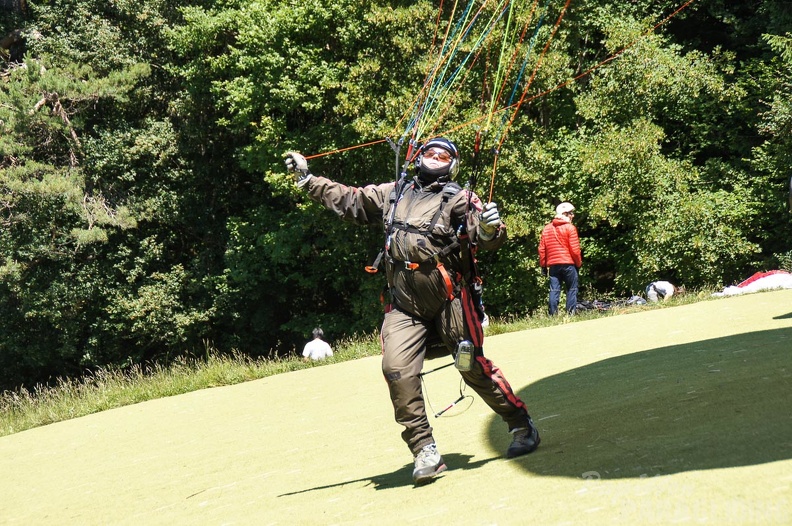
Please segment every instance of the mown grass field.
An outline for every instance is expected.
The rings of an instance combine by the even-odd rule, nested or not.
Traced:
[[[792,291],[774,291],[635,312],[488,336],[485,350],[526,402],[542,434],[542,446],[533,454],[508,461],[503,455],[510,439],[504,424],[473,394],[438,418],[429,417],[449,470],[428,486],[416,488],[411,481],[412,459],[400,438],[376,355],[306,368],[222,387],[208,388],[116,408],[0,437],[0,524],[502,524],[791,524],[792,512]],[[459,374],[451,367],[426,375],[425,393],[434,413],[460,396]],[[451,358],[439,356],[426,361],[426,370],[446,364]]]

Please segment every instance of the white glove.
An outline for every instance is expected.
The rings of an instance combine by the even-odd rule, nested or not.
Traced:
[[[492,239],[502,224],[502,223],[496,203],[490,202],[483,207],[480,217],[479,227],[481,231],[481,237],[486,240]]]
[[[291,151],[285,154],[285,163],[287,170],[293,172],[295,181],[295,182],[300,189],[309,181],[312,176],[309,170],[307,161],[303,155],[297,152]]]

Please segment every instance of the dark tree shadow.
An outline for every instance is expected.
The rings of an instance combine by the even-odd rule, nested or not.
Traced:
[[[281,494],[277,497],[282,497],[301,494],[326,489],[364,482],[369,482],[365,486],[373,485],[375,490],[381,490],[409,486],[414,486],[412,478],[412,473],[414,465],[410,463],[391,473],[374,475],[368,477],[340,482],[334,484],[312,487],[298,491]],[[443,453],[443,458],[449,470],[467,470],[476,469],[494,460],[500,460],[497,456],[492,458],[484,459],[474,462],[470,461],[473,456],[453,453],[447,454]],[[443,477],[445,473],[438,476],[432,483]]]
[[[777,320],[788,319],[792,318],[792,312],[782,315],[776,316],[773,319]]]
[[[650,350],[609,359],[543,379],[522,389],[519,394],[526,403],[541,433],[543,443],[535,453],[516,460],[527,470],[539,475],[610,479],[653,476],[689,471],[754,465],[792,458],[792,328],[749,333]],[[489,432],[490,443],[497,452],[505,447],[501,420],[493,419]]]

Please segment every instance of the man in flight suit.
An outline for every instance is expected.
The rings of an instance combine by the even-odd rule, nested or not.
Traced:
[[[396,421],[405,428],[401,435],[414,457],[414,482],[419,485],[428,482],[447,468],[438,451],[426,413],[420,377],[429,336],[438,335],[449,352],[456,356],[461,344],[473,347],[473,360],[469,367],[457,366],[463,379],[506,424],[513,437],[506,456],[513,457],[533,452],[541,439],[523,402],[514,392],[499,369],[483,355],[482,317],[471,270],[476,249],[497,249],[506,240],[506,230],[495,203],[482,204],[479,198],[453,181],[459,167],[459,149],[449,139],[435,138],[423,143],[415,160],[416,175],[411,179],[361,187],[350,187],[310,173],[306,159],[296,151],[286,153],[286,167],[294,173],[296,184],[315,200],[342,218],[359,224],[382,223],[385,229],[384,263],[390,295],[381,330],[382,370],[388,385]]]

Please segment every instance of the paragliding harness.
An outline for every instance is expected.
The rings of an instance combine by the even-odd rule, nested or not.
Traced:
[[[394,220],[396,208],[408,186],[404,181],[399,181],[390,196],[389,212],[385,224],[385,241],[384,246],[380,251],[371,265],[366,267],[366,271],[373,274],[378,272],[383,257],[390,257],[388,253],[393,235],[395,230],[424,235],[429,235],[433,230],[442,213],[445,206],[452,197],[463,189],[457,184],[452,182],[447,182],[442,192],[442,198],[441,203],[426,229],[420,229]],[[445,284],[447,299],[451,300],[455,297],[454,286],[458,280],[451,277],[443,262],[445,258],[466,243],[467,235],[461,236],[458,231],[454,240],[447,244],[440,250],[420,261],[410,261],[398,262],[394,260],[395,264],[403,264],[406,269],[412,271],[434,267],[438,269],[442,276]]]
[[[471,244],[466,228],[466,221],[462,222],[454,235],[455,239],[434,255],[421,262],[404,262],[406,269],[417,270],[422,266],[434,264],[442,274],[446,285],[448,301],[454,299],[454,283],[440,260],[458,248],[461,254],[462,275],[457,277],[457,283],[461,277],[468,285],[480,321],[484,319],[483,305],[481,300],[482,286],[475,259],[475,247]],[[394,188],[389,197],[389,207],[385,221],[385,242],[372,264],[366,267],[367,272],[374,274],[378,272],[383,258],[389,251],[391,238],[395,229],[424,234],[431,233],[440,217],[443,209],[451,197],[455,196],[462,188],[458,183],[447,182],[442,192],[442,200],[426,231],[395,222],[395,210],[409,184],[407,180],[407,167],[414,159],[412,154],[413,143],[411,142],[403,169],[399,172],[400,149],[402,140],[396,146],[389,137],[387,140],[396,153],[396,170],[398,175]],[[439,411],[433,413],[438,418],[465,399],[474,397],[464,393],[464,380],[460,379],[459,397]],[[427,402],[432,409],[424,376],[433,372],[455,365],[455,360],[451,363],[419,373],[424,390],[427,394]],[[472,201],[472,194],[469,181],[467,185],[467,213],[471,213]],[[386,283],[380,298],[381,303],[386,304],[385,296],[389,291]]]
[[[455,286],[462,278],[468,286],[480,321],[484,318],[483,305],[481,299],[483,289],[475,258],[476,247],[471,244],[465,221],[458,227],[453,240],[442,249],[423,260],[418,262],[408,261],[403,262],[407,270],[417,270],[421,268],[436,267],[442,275],[446,288],[447,300],[453,300],[455,296]],[[369,274],[378,273],[383,257],[390,257],[388,254],[394,230],[401,230],[407,232],[428,235],[432,232],[444,209],[449,200],[464,188],[452,181],[445,183],[442,193],[441,203],[431,220],[426,230],[421,229],[395,221],[396,208],[410,184],[407,178],[406,166],[413,160],[408,151],[407,160],[390,196],[388,212],[385,221],[385,243],[372,264],[364,268]],[[442,260],[457,249],[461,251],[462,276],[450,276]],[[471,213],[472,205],[471,181],[466,185],[467,197],[467,213]],[[398,146],[388,139],[397,156],[397,168],[401,141]],[[381,302],[385,304],[385,294],[388,290],[387,283],[381,297]]]

